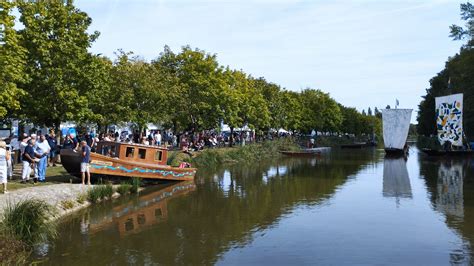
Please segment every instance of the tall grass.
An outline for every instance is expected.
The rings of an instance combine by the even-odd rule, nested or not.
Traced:
[[[234,148],[212,149],[205,150],[195,157],[191,162],[197,167],[202,167],[211,168],[225,163],[248,162],[258,161],[263,159],[275,157],[280,155],[279,151],[284,150],[294,150],[299,149],[297,144],[291,138],[286,138],[270,141],[266,141],[261,143],[251,144],[244,146],[235,146]]]
[[[29,199],[27,200],[21,201],[15,204],[8,204],[4,212],[1,227],[3,235],[16,239],[24,243],[30,247],[43,241],[57,237],[57,224],[51,220],[55,214],[53,207],[49,205],[44,201],[35,199]]]
[[[102,199],[106,199],[106,198],[110,199],[114,193],[115,192],[113,186],[110,184],[106,184],[104,185],[97,185],[90,189],[87,194],[87,198],[90,202],[95,203]]]
[[[141,185],[141,179],[137,177],[133,177],[135,178],[132,178],[131,183],[131,187],[130,192],[133,193],[138,193],[139,188]]]
[[[122,195],[123,195],[127,194],[131,192],[132,186],[130,183],[122,183],[122,185],[121,183],[117,189],[117,192]]]

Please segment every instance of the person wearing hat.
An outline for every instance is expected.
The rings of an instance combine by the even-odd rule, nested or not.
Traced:
[[[23,165],[22,176],[22,183],[24,183],[30,179],[30,176],[32,169],[36,168],[35,167],[35,163],[40,160],[36,158],[35,151],[34,147],[36,146],[36,140],[34,139],[28,139],[28,144],[25,148],[23,153],[22,154],[22,161]]]
[[[7,161],[11,160],[10,150],[9,152],[6,148],[6,142],[2,141],[0,141],[0,181],[3,185],[3,193],[8,193],[7,186],[7,180],[8,176],[7,171]]]

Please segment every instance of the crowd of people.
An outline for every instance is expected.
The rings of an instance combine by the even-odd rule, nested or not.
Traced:
[[[231,136],[230,132],[219,133],[215,131],[187,132],[176,134],[169,130],[165,131],[153,130],[146,134],[137,131],[130,133],[127,131],[118,132],[112,131],[105,133],[96,134],[92,133],[76,134],[67,134],[61,137],[61,142],[57,137],[54,131],[51,130],[48,134],[42,134],[40,131],[35,134],[22,134],[20,138],[16,136],[12,135],[6,141],[0,141],[0,181],[3,185],[5,194],[7,191],[7,180],[13,178],[13,166],[16,164],[22,164],[21,183],[36,182],[46,182],[46,173],[48,167],[55,167],[59,158],[60,149],[70,149],[81,152],[82,160],[81,167],[83,185],[87,176],[87,183],[90,184],[89,163],[90,152],[95,152],[97,148],[97,144],[103,141],[114,142],[135,143],[145,145],[150,145],[165,146],[169,149],[179,149],[186,152],[202,150],[206,148],[212,148],[224,146],[231,141],[236,144],[242,144],[254,142],[256,139],[254,132],[250,131],[236,132]]]

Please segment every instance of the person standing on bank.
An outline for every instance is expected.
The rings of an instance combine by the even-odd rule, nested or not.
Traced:
[[[6,148],[6,142],[2,141],[0,141],[0,181],[3,185],[3,193],[8,193],[7,186],[7,161],[11,160],[10,152]]]
[[[50,151],[49,158],[48,166],[56,166],[57,154],[57,141],[56,136],[54,130],[51,130],[49,135],[47,136],[47,140],[50,147]]]
[[[24,183],[29,180],[32,169],[35,169],[35,164],[37,160],[35,157],[35,153],[34,148],[36,144],[34,139],[28,139],[28,144],[25,148],[22,157],[22,162],[23,166],[22,173],[22,183]]]
[[[40,182],[45,182],[47,164],[48,162],[48,156],[51,150],[51,149],[47,140],[46,139],[45,135],[40,135],[39,140],[37,143],[37,152],[40,158],[39,162],[37,166],[38,170],[38,178]]]
[[[86,141],[81,141],[82,151],[81,156],[82,158],[81,163],[81,167],[82,185],[86,184],[85,183],[85,177],[87,174],[87,184],[89,185],[91,184],[90,179],[89,162],[90,164],[90,154],[91,150]]]

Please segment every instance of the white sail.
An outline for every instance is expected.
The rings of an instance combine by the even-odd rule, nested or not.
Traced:
[[[463,94],[454,94],[450,95],[441,97],[436,97],[435,102],[436,118],[438,137],[439,141],[443,146],[445,142],[450,142],[454,146],[463,146]]]
[[[382,109],[383,125],[383,135],[385,148],[399,149],[403,149],[407,140],[409,129],[411,119],[412,109]]]

